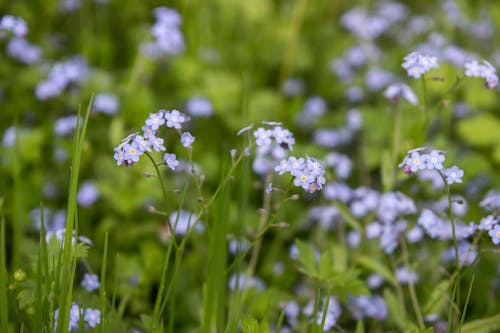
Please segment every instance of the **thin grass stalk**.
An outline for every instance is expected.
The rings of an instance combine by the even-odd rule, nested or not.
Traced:
[[[152,316],[150,331],[153,332],[160,319],[160,313],[162,313],[169,299],[170,290],[172,282],[177,274],[180,263],[177,263],[179,255],[182,256],[184,240],[181,242],[180,246],[177,246],[175,235],[175,229],[180,217],[180,212],[186,196],[189,183],[186,183],[182,194],[175,222],[173,227],[170,227],[171,223],[169,218],[167,215],[167,220],[169,224],[170,240],[167,246],[167,251],[164,258],[158,293],[155,302],[155,306],[153,312],[153,318]],[[173,246],[175,247],[175,253],[173,277],[165,295],[166,279],[167,275],[166,275],[170,262]],[[173,323],[174,319],[174,315],[172,312],[169,321],[169,328],[171,321]]]
[[[99,291],[100,305],[101,321],[99,329],[99,333],[105,333],[107,328],[106,303],[106,278],[107,266],[108,244],[108,232],[106,232],[105,235],[104,247],[103,251],[102,260],[101,272],[100,281],[100,289]]]
[[[40,234],[39,243],[36,266],[35,296],[35,316],[33,328],[35,332],[43,332],[44,328],[44,322],[46,322],[45,316],[48,315],[46,305],[49,300],[49,296],[50,286],[47,285],[50,280],[48,274],[48,259],[46,237],[45,222],[44,218],[43,205],[40,205]]]
[[[234,271],[239,272],[243,271],[242,264],[245,254],[241,247],[241,237],[244,233],[246,214],[249,204],[249,193],[248,188],[250,188],[250,159],[245,159],[241,167],[239,192],[237,224],[237,238],[238,244]],[[236,284],[235,289],[231,295],[228,324],[225,331],[226,333],[230,333],[237,330],[238,320],[240,318],[242,303],[242,296],[239,284],[239,279],[236,279]],[[279,333],[279,328],[275,330]]]
[[[420,331],[421,330],[425,329],[425,325],[422,313],[419,304],[414,284],[411,278],[408,281],[408,288],[410,296],[410,300],[417,320]],[[410,271],[410,268],[408,252],[406,242],[404,237],[401,237],[401,245],[403,260],[405,266],[408,272]]]
[[[213,222],[211,223],[212,229],[210,240],[208,264],[209,263],[204,299],[204,312],[202,323],[202,332],[219,332],[223,331],[225,314],[226,275],[227,255],[227,238],[226,236],[229,224],[229,219],[230,185],[227,183],[222,189],[211,215]],[[221,170],[225,171],[227,167],[223,166]]]
[[[58,272],[62,272],[63,279],[59,279],[58,290],[58,294],[59,315],[57,325],[57,331],[67,329],[69,322],[69,308],[71,304],[72,292],[72,286],[76,265],[76,260],[72,255],[73,246],[72,245],[73,232],[76,221],[76,195],[78,188],[78,178],[81,158],[83,147],[83,143],[88,123],[89,116],[94,96],[92,93],[84,118],[83,125],[80,129],[81,115],[81,109],[79,109],[77,120],[76,131],[73,147],[73,155],[71,167],[70,184],[68,196],[68,203],[65,235],[62,244],[62,249],[60,264],[57,268]],[[66,279],[69,275],[71,279]]]
[[[8,275],[6,265],[6,253],[5,230],[5,220],[3,214],[3,197],[0,200],[0,328],[2,332],[8,332],[8,320],[9,316],[8,311],[8,300],[7,287],[8,281],[7,279]]]
[[[471,280],[465,302],[464,307],[462,311],[462,313],[459,324],[457,329],[457,333],[460,333],[462,327],[465,320],[465,317],[469,303],[470,298],[474,281],[475,279],[475,274],[474,274],[471,279]]]

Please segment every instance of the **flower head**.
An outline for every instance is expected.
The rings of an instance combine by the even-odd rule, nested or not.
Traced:
[[[164,161],[167,166],[168,167],[173,170],[178,166],[179,162],[176,158],[176,156],[177,155],[173,154],[166,153],[163,158]]]
[[[94,290],[99,288],[100,284],[99,283],[98,276],[94,274],[91,274],[85,273],[84,278],[81,283],[82,287],[83,287],[88,291],[90,292]]]
[[[190,148],[192,144],[195,140],[195,138],[188,132],[183,132],[181,136],[181,142],[184,147],[189,148]]]
[[[438,67],[438,59],[435,57],[421,54],[417,52],[413,52],[405,56],[402,67],[407,70],[408,76],[418,79],[425,73],[431,69]]]

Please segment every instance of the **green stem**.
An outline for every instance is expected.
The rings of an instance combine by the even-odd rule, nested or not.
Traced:
[[[410,297],[411,302],[417,319],[420,330],[423,330],[425,327],[424,321],[419,304],[417,296],[415,291],[415,287],[412,279],[410,278],[408,281],[408,285]],[[408,272],[410,272],[409,258],[408,253],[406,242],[404,237],[401,237],[401,246],[404,264]]]
[[[424,124],[423,133],[426,133],[429,123],[429,110],[428,103],[427,88],[425,75],[423,75],[422,78],[422,91],[424,106],[425,121]],[[424,139],[425,141],[425,136]]]
[[[257,235],[259,235],[265,227],[267,223],[268,219],[268,213],[270,209],[271,205],[271,201],[272,195],[264,193],[264,200],[263,211],[260,217],[257,231]],[[259,237],[256,242],[253,248],[249,264],[248,271],[252,273],[255,272],[256,267],[258,258],[262,244],[262,239],[263,238]],[[265,178],[264,184],[264,188],[271,182],[272,178],[272,174],[268,173]]]
[[[147,152],[145,152],[145,155],[149,158],[155,169],[161,188],[165,205],[165,209],[166,211],[169,202],[168,199],[166,190],[164,185],[162,176],[157,164],[156,163],[151,155]],[[170,233],[173,244],[176,249],[178,248],[178,245],[175,238],[175,231],[171,224],[169,217],[166,220]]]
[[[399,102],[396,107],[395,112],[394,124],[393,135],[393,143],[392,150],[391,163],[393,170],[390,185],[392,186],[394,184],[398,168],[397,165],[400,147],[401,134],[402,112],[402,104]]]

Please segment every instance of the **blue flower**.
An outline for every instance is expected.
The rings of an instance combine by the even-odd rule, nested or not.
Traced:
[[[181,136],[181,142],[183,146],[187,148],[191,147],[192,143],[196,140],[195,139],[189,132],[183,132]]]
[[[134,163],[138,162],[140,155],[142,155],[142,151],[138,148],[136,142],[131,142],[133,143],[126,143],[123,147],[124,155],[124,159],[129,160]]]
[[[95,201],[97,201],[100,195],[99,191],[92,181],[86,181],[81,184],[81,185],[77,193],[77,200],[78,204],[84,207],[88,207],[92,205]]]
[[[433,68],[438,68],[438,61],[436,57],[429,56],[427,55],[423,55],[417,52],[413,52],[404,57],[402,67],[407,70],[408,76],[418,79],[426,72]]]
[[[462,183],[462,178],[464,174],[464,171],[460,169],[456,166],[452,166],[451,168],[445,169],[444,173],[447,183],[451,185],[451,184],[456,183]]]
[[[116,114],[118,110],[120,105],[118,100],[116,96],[110,93],[100,93],[95,96],[95,98],[93,104],[94,109],[99,112],[106,113],[104,114],[111,115]]]
[[[100,324],[100,317],[101,315],[100,310],[96,309],[87,308],[85,311],[84,321],[89,325],[89,327],[93,328]]]
[[[166,153],[163,158],[164,161],[167,166],[168,167],[173,170],[178,166],[179,162],[176,158],[176,156],[177,155],[173,154]]]
[[[81,283],[82,287],[86,289],[86,290],[90,292],[94,290],[99,288],[100,284],[99,283],[98,276],[95,274],[91,274],[85,273],[84,276],[84,278]]]
[[[500,225],[496,224],[493,229],[489,230],[488,235],[492,238],[492,242],[496,245],[500,244]]]
[[[151,152],[152,148],[151,147],[150,137],[144,137],[140,135],[137,135],[133,140],[137,145],[137,149],[138,149],[143,152]]]
[[[164,116],[166,121],[166,126],[170,128],[181,129],[182,125],[182,123],[186,122],[188,119],[185,115],[181,113],[177,110],[174,110],[170,112],[165,112]]]
[[[479,230],[491,230],[498,222],[498,220],[491,214],[486,217],[482,218],[478,227]]]
[[[395,103],[399,102],[401,98],[405,100],[414,105],[418,104],[418,98],[410,87],[405,84],[401,83],[397,83],[389,86],[387,88],[384,92],[384,96],[389,99]]]
[[[212,104],[208,99],[201,97],[192,97],[187,101],[186,106],[187,111],[191,116],[196,117],[208,117],[212,115],[213,113],[213,108]]]
[[[155,131],[159,129],[159,127],[165,123],[164,114],[165,110],[160,110],[156,113],[151,113],[146,121],[146,125],[150,128]]]
[[[271,137],[273,133],[271,130],[267,130],[261,127],[260,127],[256,130],[255,130],[253,134],[256,139],[256,142],[257,146],[263,146],[270,145],[272,141],[271,142]]]
[[[153,137],[149,139],[154,150],[158,152],[163,151],[167,150],[166,149],[163,145],[164,140],[161,138],[155,137]]]
[[[445,158],[442,152],[435,150],[433,150],[428,154],[426,159],[425,160],[426,164],[426,168],[430,170],[435,169],[439,170],[443,169],[442,161],[443,163],[445,159]]]

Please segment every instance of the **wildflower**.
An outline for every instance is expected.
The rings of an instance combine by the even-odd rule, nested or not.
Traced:
[[[179,214],[177,211],[170,214],[169,218],[170,224],[173,228],[176,235],[182,235],[186,234],[189,229],[196,223],[196,231],[201,232],[205,229],[204,228],[202,222],[197,220],[194,214],[184,210],[181,210]]]
[[[495,68],[487,61],[483,59],[483,64],[479,64],[479,62],[475,60],[471,60],[466,62],[465,62],[464,66],[465,70],[465,75],[468,77],[479,77],[485,79],[485,86],[488,90],[496,87],[498,83],[498,77]]]
[[[116,96],[110,93],[100,93],[95,96],[93,104],[94,109],[99,112],[106,113],[104,114],[111,115],[116,114],[120,106],[119,102]]]
[[[490,190],[483,199],[480,203],[480,206],[489,211],[499,210],[500,208],[500,191],[496,190]]]
[[[165,123],[164,115],[165,111],[166,110],[161,110],[156,113],[151,113],[145,123],[148,127],[155,131],[159,129],[159,127]]]
[[[189,114],[194,117],[210,117],[213,113],[213,108],[212,103],[208,99],[201,97],[192,97],[187,101],[186,105],[186,109]]]
[[[100,310],[96,309],[87,308],[85,311],[84,321],[89,325],[89,327],[93,328],[100,324],[100,317],[101,315]]]
[[[74,115],[63,117],[62,117],[56,120],[56,121],[54,125],[54,130],[55,134],[59,136],[63,136],[71,134],[76,128],[78,119],[78,117]]]
[[[152,146],[151,142],[150,137],[144,137],[140,135],[136,135],[133,140],[137,145],[137,149],[138,149],[142,152],[151,152],[152,148],[151,146]]]
[[[154,14],[157,20],[151,29],[151,33],[155,38],[155,43],[146,46],[149,47],[150,55],[171,54],[177,54],[183,51],[184,47],[184,41],[182,33],[179,28],[182,21],[180,14],[176,10],[165,7],[159,7],[154,10]]]
[[[379,296],[372,296],[362,295],[357,297],[351,296],[348,297],[348,304],[347,306],[355,319],[357,320],[361,320],[364,318],[374,318],[380,320],[386,318],[388,313],[386,304],[383,298]]]
[[[183,132],[181,136],[181,142],[184,147],[189,148],[190,148],[192,144],[195,140],[195,138],[188,132]]]
[[[14,36],[18,37],[22,37],[26,35],[28,31],[27,23],[21,18],[10,15],[4,15],[0,20],[0,39],[5,36],[5,31],[10,31]]]
[[[473,263],[477,256],[477,249],[468,242],[466,241],[462,241],[458,243],[458,250],[459,262],[464,265],[469,265]],[[441,259],[444,262],[455,262],[456,254],[453,246],[443,252]]]
[[[173,170],[178,166],[179,162],[176,158],[176,156],[177,155],[173,154],[166,153],[163,158],[164,161],[167,166],[168,167]]]
[[[407,284],[411,281],[412,283],[416,283],[418,280],[418,276],[416,272],[408,270],[406,267],[400,267],[396,269],[395,275],[397,280],[402,284]]]
[[[492,238],[492,242],[496,245],[500,244],[500,225],[496,224],[488,233],[491,238]]]
[[[389,86],[387,88],[384,92],[384,96],[395,103],[398,103],[401,98],[413,105],[416,105],[418,102],[418,98],[410,87],[403,83],[397,83]]]
[[[342,311],[338,302],[334,297],[330,297],[328,303],[328,307],[326,311],[326,316],[324,322],[323,331],[326,332],[330,331],[336,324],[338,319],[341,315]],[[322,308],[318,310],[317,317],[317,324],[320,325],[323,323],[323,318],[324,308],[326,305],[327,300],[324,298]]]
[[[256,144],[259,146],[270,145],[271,143],[271,138],[272,134],[273,134],[271,130],[267,130],[261,127],[259,127],[253,134],[256,139]]]
[[[335,173],[338,178],[345,179],[349,177],[351,172],[352,166],[352,162],[347,155],[334,152],[330,152],[324,159],[326,166],[335,168]]]
[[[292,156],[287,159],[280,161],[279,165],[275,167],[275,171],[281,175],[285,172],[289,172],[294,177],[294,184],[301,187],[308,192],[313,193],[322,188],[326,181],[324,177],[325,170],[321,164],[315,159],[307,157],[305,161],[302,157],[298,159],[296,157]]]
[[[23,38],[11,38],[7,45],[7,52],[12,58],[17,60],[22,63],[30,65],[36,63],[41,59],[42,55],[42,51],[40,47],[35,45],[31,44]]]
[[[430,170],[435,169],[439,170],[443,169],[443,167],[442,163],[445,159],[444,155],[440,152],[436,150],[433,150],[428,154],[425,163],[426,161],[426,168]]]
[[[73,329],[77,330],[79,325],[80,315],[80,308],[77,303],[73,303],[71,306],[69,314],[70,314],[69,325],[69,330],[73,330]]]
[[[123,147],[125,159],[130,161],[134,163],[138,162],[139,158],[142,153],[140,149],[138,149],[137,144],[134,142],[130,143],[126,143]]]
[[[163,151],[167,150],[166,149],[163,144],[164,142],[163,138],[153,137],[149,139],[153,149],[158,152]]]
[[[81,83],[89,76],[90,70],[85,60],[80,57],[74,57],[65,62],[57,63],[53,65],[48,76],[47,80],[41,81],[37,86],[35,92],[36,97],[41,100],[45,100],[58,95],[71,83]]]
[[[417,52],[413,52],[404,57],[402,67],[407,70],[408,76],[418,79],[425,73],[431,69],[438,67],[438,61],[436,57],[421,54]]]
[[[100,284],[99,283],[98,276],[95,274],[91,274],[85,273],[84,276],[84,278],[81,283],[82,287],[86,289],[86,290],[90,292],[94,290],[99,288]]]
[[[374,273],[369,276],[368,277],[366,282],[367,286],[371,289],[376,289],[380,287],[383,283],[384,281],[382,276],[378,274]]]
[[[267,194],[270,194],[273,190],[272,183],[269,183],[265,190],[266,195]]]
[[[295,141],[291,132],[290,131],[279,126],[276,126],[272,131],[272,135],[273,135],[277,143],[279,144],[286,149],[293,151],[293,145]]]
[[[410,230],[406,233],[406,237],[409,243],[416,243],[420,241],[423,237],[423,231],[420,227],[416,226]]]
[[[451,166],[453,167],[444,170],[444,173],[447,183],[451,185],[451,184],[456,183],[462,183],[462,178],[464,174],[464,171],[460,169],[456,166]]]
[[[164,117],[166,121],[166,126],[170,128],[181,129],[183,123],[187,121],[188,119],[189,118],[182,113],[177,110],[173,110],[170,112],[164,112]]]
[[[90,207],[93,203],[97,201],[100,195],[99,191],[92,181],[86,181],[81,184],[81,185],[77,193],[77,200],[78,204],[84,207]]]

